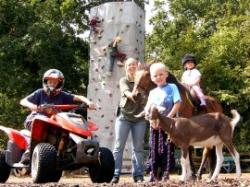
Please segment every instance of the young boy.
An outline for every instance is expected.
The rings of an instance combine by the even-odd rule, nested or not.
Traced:
[[[157,86],[156,88],[150,91],[147,103],[145,108],[146,114],[151,105],[156,105],[160,110],[163,115],[170,117],[174,117],[177,113],[180,107],[181,98],[177,86],[174,84],[170,84],[165,81],[168,75],[168,70],[166,66],[162,63],[155,63],[151,65],[150,70],[151,79]],[[174,160],[171,164],[170,156],[174,154],[173,151],[173,144],[170,143],[165,132],[159,128],[159,124],[151,124],[150,131],[150,144],[151,170],[151,174],[150,181],[163,180],[168,180],[171,167],[174,166]]]
[[[50,69],[44,73],[43,78],[43,88],[38,89],[26,97],[21,100],[20,103],[23,106],[29,108],[32,112],[27,117],[24,123],[25,128],[29,130],[33,129],[32,128],[32,122],[33,118],[37,115],[42,115],[41,113],[37,112],[38,107],[43,104],[53,104],[57,105],[64,104],[72,104],[75,102],[82,102],[87,104],[90,110],[91,109],[96,109],[96,105],[84,96],[71,94],[66,92],[62,91],[64,83],[64,76],[61,71],[60,71],[56,69]],[[23,164],[29,164],[30,155],[30,151],[28,148],[25,153],[24,153],[20,162]]]
[[[196,60],[194,56],[190,54],[186,54],[183,58],[182,60],[182,64],[185,70],[182,76],[182,82],[191,92],[194,91],[194,92],[199,98],[201,107],[205,107],[206,105],[205,97],[199,84],[201,79],[201,74],[197,68],[196,70],[196,64],[197,66]]]

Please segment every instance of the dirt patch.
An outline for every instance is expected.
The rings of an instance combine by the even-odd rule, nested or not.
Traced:
[[[91,187],[106,187],[110,186],[125,187],[141,187],[139,186],[146,187],[163,187],[165,186],[176,187],[180,186],[185,187],[189,187],[193,186],[198,187],[237,187],[235,186],[245,187],[250,186],[250,173],[243,173],[240,181],[234,180],[235,174],[222,174],[220,175],[217,183],[206,183],[206,175],[203,175],[204,179],[200,181],[192,181],[184,183],[180,183],[178,179],[180,177],[177,175],[171,175],[170,181],[164,182],[151,183],[147,182],[139,183],[133,183],[131,175],[125,175],[121,176],[120,183],[115,185],[113,184],[109,184],[105,183],[101,184],[93,184],[87,175],[80,176],[62,177],[60,181],[57,183],[35,184],[32,183],[32,179],[29,177],[25,177],[19,178],[11,176],[8,181],[4,184],[0,184],[0,187]],[[148,181],[148,176],[146,176],[144,181]]]

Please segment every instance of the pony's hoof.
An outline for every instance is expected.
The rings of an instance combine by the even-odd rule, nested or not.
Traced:
[[[194,174],[193,173],[190,177],[190,178],[192,181],[196,181],[198,177]]]

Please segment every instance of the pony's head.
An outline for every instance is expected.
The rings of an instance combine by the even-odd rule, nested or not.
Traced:
[[[134,101],[138,102],[139,99],[140,101],[142,97],[147,97],[151,89],[155,88],[156,86],[152,81],[150,77],[150,70],[149,72],[150,65],[146,64],[144,64],[140,66],[139,67],[135,74],[134,85],[133,92],[132,90]]]
[[[157,86],[152,82],[150,74],[150,66],[155,62],[151,62],[150,60],[150,62],[146,64],[142,64],[138,69],[135,75],[135,82],[133,92],[133,97],[136,102],[141,96],[148,95],[150,91],[151,90]],[[180,92],[182,92],[186,89],[183,86],[176,78],[172,73],[168,72],[168,76],[166,82],[176,84]]]

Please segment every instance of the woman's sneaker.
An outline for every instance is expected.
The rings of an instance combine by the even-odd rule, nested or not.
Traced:
[[[119,176],[114,176],[111,182],[111,183],[116,184],[119,182]]]
[[[144,181],[144,180],[143,176],[138,176],[134,177],[134,182],[136,183],[140,183]]]

